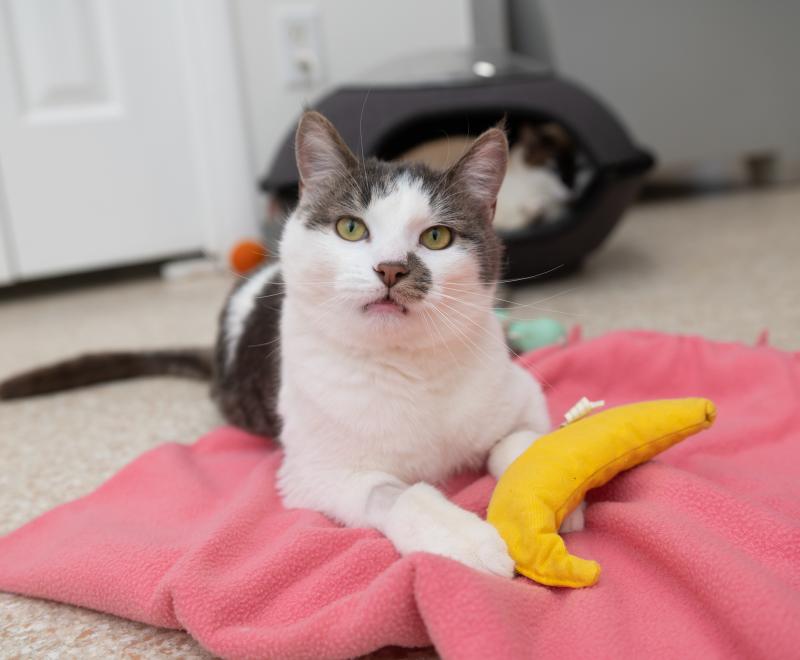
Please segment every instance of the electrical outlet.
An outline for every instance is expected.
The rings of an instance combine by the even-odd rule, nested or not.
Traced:
[[[288,87],[309,87],[320,83],[323,79],[319,17],[317,7],[312,4],[293,4],[282,4],[275,7],[274,21],[276,33],[275,40],[278,50],[277,55],[281,64],[282,79]]]

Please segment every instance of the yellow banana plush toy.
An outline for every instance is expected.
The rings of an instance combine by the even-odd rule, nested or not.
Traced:
[[[711,401],[699,397],[636,403],[609,409],[570,423],[536,440],[508,469],[499,479],[488,508],[487,520],[495,526],[507,544],[518,572],[540,583],[552,586],[578,587],[591,586],[597,582],[600,571],[599,564],[569,554],[558,531],[563,520],[583,499],[587,491],[605,484],[619,473],[642,463],[691,435],[712,425],[717,411]]]

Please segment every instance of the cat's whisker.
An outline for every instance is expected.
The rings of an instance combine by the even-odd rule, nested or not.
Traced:
[[[545,271],[529,276],[522,277],[509,279],[499,280],[498,279],[497,284],[505,284],[524,281],[536,279],[545,276],[554,272],[564,267],[566,265],[562,263]]]
[[[258,296],[255,297],[256,300],[260,300],[273,297],[285,295],[284,291],[281,291],[276,293]]]
[[[561,264],[550,269],[531,276],[501,280],[497,280],[494,284],[506,284],[536,279],[544,276],[563,268],[565,264]],[[452,282],[451,285],[460,284],[464,286],[484,285],[487,283],[480,281],[465,281],[461,282]]]
[[[587,318],[587,315],[562,312],[558,310],[546,308],[534,307],[533,310],[547,313],[567,315],[571,318],[583,319]],[[515,322],[538,321],[546,317],[542,315],[533,317],[517,317],[512,314],[508,319],[508,321]]]
[[[491,339],[496,339],[487,328],[483,327],[470,317],[452,306],[445,303],[441,303],[446,307],[457,314],[458,314],[477,328],[482,332],[486,333]],[[504,345],[507,350],[517,358],[521,357],[506,343],[505,338],[502,339],[498,339]]]
[[[227,270],[229,274],[246,281],[250,281],[252,278],[248,277],[245,275],[237,272],[229,268]]]
[[[440,316],[445,324],[462,338],[462,343],[468,348],[471,346],[473,348],[472,353],[477,356],[476,350],[490,363],[492,363],[494,359],[490,356],[477,344],[473,340],[466,332],[464,329],[458,327],[456,323],[435,306],[430,308],[435,310]],[[469,346],[465,343],[469,341]]]
[[[458,296],[454,296],[448,293],[443,290],[436,293],[443,297],[468,306],[480,309],[485,309],[490,306],[488,303],[484,303],[480,304],[466,300],[465,298]],[[469,292],[470,295],[476,295],[482,298],[492,300],[498,300],[497,298],[483,294],[480,294],[476,292]],[[468,293],[465,291],[454,291],[454,293]],[[440,285],[440,288],[450,290],[446,287]]]
[[[495,339],[495,336],[490,333],[487,329],[481,326],[467,315],[454,308],[446,303],[442,302],[444,306],[455,312],[469,321],[475,326],[484,332],[488,334],[489,337]],[[549,387],[553,386],[545,379],[543,375],[535,366],[531,365],[531,369],[537,373],[537,375],[542,382]],[[509,352],[518,359],[522,357],[514,351],[507,343],[504,336],[502,342]]]
[[[567,294],[577,290],[581,287],[576,286],[556,293],[547,297],[539,299],[530,304],[537,304],[548,301],[553,299]]]
[[[463,334],[459,332],[440,310],[435,307],[429,308],[440,317],[442,322],[448,327],[453,334],[455,340],[461,343],[468,352],[469,353],[480,360],[480,356],[476,352],[465,340]]]
[[[277,345],[279,346],[277,346],[264,356],[264,361],[268,360],[268,359],[280,349],[280,344]]]
[[[448,309],[454,312],[463,318],[481,331],[489,336],[494,339],[496,337],[492,335],[488,328],[482,326],[473,319],[463,312],[459,310],[453,306],[446,303],[442,300],[441,304]],[[519,357],[514,351],[509,348],[510,352]],[[504,345],[506,341],[502,340]]]
[[[585,315],[578,314],[552,308],[539,307],[536,303],[526,303],[528,304],[517,303],[485,294],[481,294],[476,292],[470,292],[474,295],[477,295],[482,297],[509,303],[514,307],[502,307],[506,309],[513,311],[526,308],[530,308],[547,313],[551,313],[560,314],[572,317],[585,317]],[[455,296],[452,296],[443,292],[438,293],[443,297],[479,309],[484,309],[484,306],[476,304]],[[515,319],[512,320],[534,320],[532,319]],[[442,289],[447,287],[440,285]]]
[[[342,283],[338,280],[292,280],[292,284],[339,284]],[[276,285],[287,286],[287,282],[282,282],[280,283],[275,283]]]
[[[454,354],[450,348],[449,344],[445,339],[441,332],[438,328],[425,307],[421,307],[420,309],[423,315],[422,317],[424,320],[426,327],[430,330],[432,328],[439,338],[450,356],[454,364],[458,365],[458,361]]]
[[[488,297],[517,306],[524,307],[535,305],[541,303],[577,290],[582,287],[577,286],[566,289],[544,298],[539,299],[531,303],[520,303],[510,300],[477,292],[470,291],[470,293],[474,293]],[[464,290],[453,288],[452,283],[449,285],[441,285],[442,287],[455,292],[467,292]]]
[[[541,307],[534,303],[516,303],[509,300],[471,291],[472,295],[477,295],[481,297],[509,303],[511,307],[498,306],[499,309],[506,309],[510,311],[516,311],[522,309],[530,308],[539,311],[554,314],[563,314],[566,316],[586,316],[582,314],[576,314],[572,312],[566,312],[562,310],[546,307]],[[439,295],[443,297],[460,303],[466,305],[480,309],[484,309],[484,305],[479,305],[459,297],[448,294],[440,290]]]
[[[280,340],[280,336],[266,342],[256,344],[248,345],[247,348],[255,348],[267,346],[272,344]]]

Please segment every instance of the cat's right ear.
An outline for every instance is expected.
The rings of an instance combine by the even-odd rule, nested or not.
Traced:
[[[295,135],[295,148],[297,165],[300,177],[300,190],[311,189],[336,176],[340,176],[357,166],[357,160],[331,122],[317,111],[306,111],[301,118]]]
[[[491,128],[480,135],[459,161],[448,170],[447,175],[450,182],[462,188],[484,210],[489,223],[493,219],[499,191],[506,172],[508,160],[508,142],[502,121],[497,127]]]

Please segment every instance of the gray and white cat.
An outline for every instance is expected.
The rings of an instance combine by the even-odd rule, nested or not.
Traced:
[[[372,526],[385,534],[402,554],[426,551],[448,556],[480,570],[504,576],[513,575],[513,563],[501,538],[490,524],[450,502],[433,485],[460,470],[484,465],[496,477],[550,425],[540,384],[509,358],[502,330],[491,308],[500,265],[501,248],[491,222],[509,156],[505,132],[494,127],[481,135],[455,165],[441,173],[416,164],[358,160],[322,114],[306,112],[296,132],[296,152],[302,187],[299,204],[287,221],[280,249],[281,263],[258,270],[232,292],[221,315],[214,367],[214,395],[228,421],[259,434],[278,436],[285,451],[278,484],[286,506],[316,509],[349,526]],[[185,353],[117,355],[130,362],[127,368],[107,368],[114,362],[93,356],[25,374],[0,385],[0,397],[9,398],[142,373],[161,370],[205,376],[205,361]],[[578,530],[584,522],[579,508],[564,527]]]

